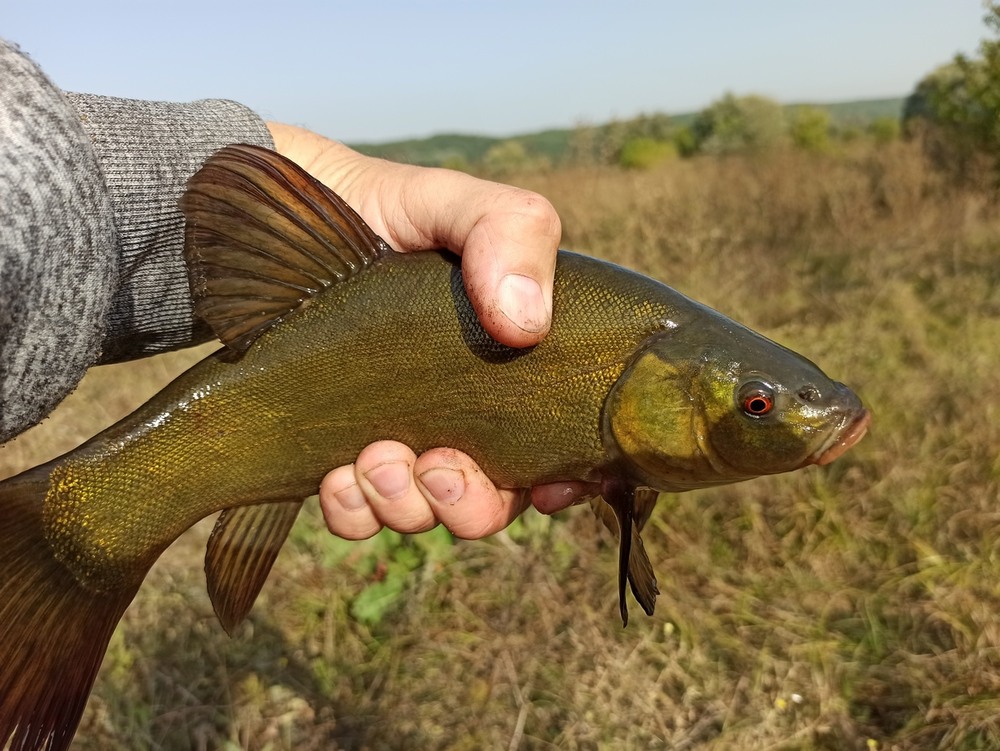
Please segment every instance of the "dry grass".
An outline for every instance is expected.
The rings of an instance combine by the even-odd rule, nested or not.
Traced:
[[[662,499],[646,541],[663,589],[656,617],[636,618],[625,632],[617,624],[613,548],[582,508],[553,521],[529,513],[508,535],[447,548],[342,543],[326,536],[314,510],[301,521],[249,623],[230,641],[213,620],[200,571],[205,528],[183,537],[156,568],[117,633],[76,745],[82,749],[544,749],[972,749],[1000,747],[1000,621],[1000,219],[984,196],[949,189],[903,144],[874,153],[685,161],[646,174],[593,169],[523,177],[521,183],[549,195],[565,220],[565,244],[648,272],[806,354],[858,390],[875,411],[875,431],[861,445],[830,467]],[[148,395],[191,354],[97,370],[54,419],[0,452],[0,475],[72,446]],[[351,617],[353,604],[381,575],[371,564],[416,552],[404,596],[375,621]]]

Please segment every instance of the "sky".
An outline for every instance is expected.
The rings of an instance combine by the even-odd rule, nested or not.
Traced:
[[[240,101],[268,119],[297,124],[347,142],[380,142],[454,132],[502,136],[629,118],[643,112],[681,113],[699,110],[727,92],[766,95],[786,104],[906,96],[924,75],[961,52],[972,55],[987,32],[981,0],[684,0],[594,2],[589,0],[455,0],[419,1],[193,0],[7,0],[0,5],[0,36],[19,44],[62,89],[134,98],[181,101],[217,96]]]

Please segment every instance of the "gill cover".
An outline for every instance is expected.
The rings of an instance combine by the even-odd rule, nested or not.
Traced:
[[[789,471],[816,461],[828,447],[859,424],[867,425],[867,415],[858,398],[842,384],[832,381],[809,360],[717,314],[648,339],[608,394],[603,417],[604,438],[610,455],[630,469],[636,482],[665,491],[678,491],[739,481],[761,475]]]

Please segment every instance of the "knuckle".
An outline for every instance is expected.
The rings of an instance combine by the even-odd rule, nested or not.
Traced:
[[[515,192],[511,197],[513,221],[517,222],[522,232],[531,236],[539,236],[558,241],[561,235],[561,222],[559,216],[554,207],[546,198],[534,192],[522,189],[511,189]]]

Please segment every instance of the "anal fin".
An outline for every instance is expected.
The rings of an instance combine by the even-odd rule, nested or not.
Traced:
[[[250,611],[303,504],[301,499],[248,506],[235,507],[224,510],[219,517],[208,541],[205,563],[208,591],[216,614],[227,633],[231,634]]]

